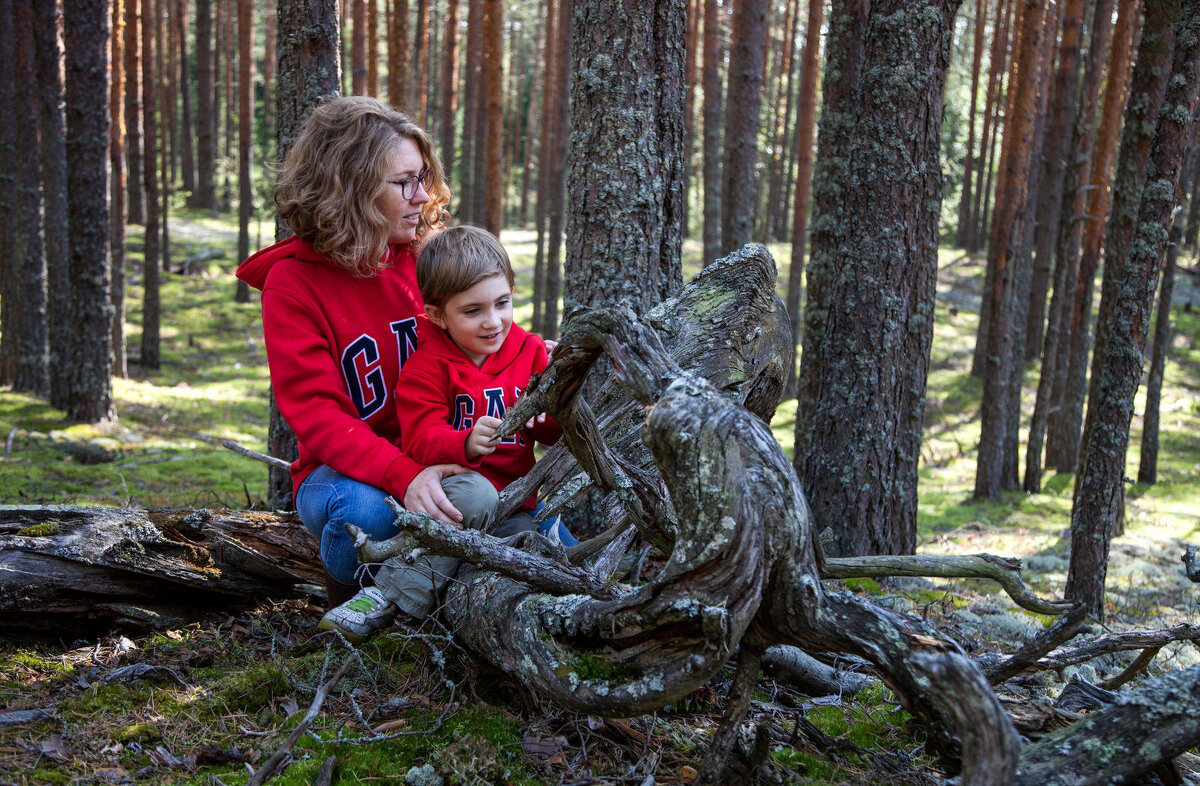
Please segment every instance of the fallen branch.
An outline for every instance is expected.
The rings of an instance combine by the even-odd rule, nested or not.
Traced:
[[[898,556],[868,556],[841,558],[825,557],[821,576],[832,579],[898,577],[976,578],[992,580],[1000,584],[1016,604],[1032,612],[1057,616],[1068,613],[1074,604],[1069,601],[1048,601],[1035,595],[1024,586],[1020,573],[1021,567],[1020,560],[987,554],[966,556],[944,556],[922,555]]]
[[[1140,776],[1200,743],[1200,665],[1185,670],[1174,671],[1149,680],[1134,691],[1122,693],[1120,701],[1090,714],[1071,726],[1053,732],[1022,750],[1014,783],[1018,786],[1044,786],[1051,783],[1140,783]]]
[[[1117,652],[1159,647],[1175,641],[1200,641],[1200,624],[1185,623],[1173,627],[1156,631],[1130,631],[1102,636],[1087,641],[1073,648],[1052,653],[1033,664],[1039,670],[1057,670],[1088,661],[1100,656]]]
[[[877,680],[871,676],[861,673],[840,671],[819,661],[796,646],[780,645],[767,649],[763,657],[764,673],[792,687],[809,696],[852,696]]]
[[[1070,612],[1052,627],[1041,632],[1009,658],[993,667],[985,669],[985,674],[991,684],[995,685],[1018,674],[1035,663],[1046,654],[1076,635],[1086,618],[1087,610],[1083,604],[1077,603]]]
[[[290,463],[276,457],[261,453],[245,447],[232,440],[224,440],[219,444],[227,449],[244,456],[267,464],[273,467],[283,470],[290,470]]]
[[[1200,582],[1200,565],[1197,564],[1197,547],[1187,543],[1182,559],[1188,579],[1194,582]]]
[[[378,563],[411,549],[413,540],[436,553],[458,558],[499,573],[555,595],[585,594],[598,599],[609,600],[620,594],[608,579],[565,563],[565,550],[532,532],[525,542],[551,553],[558,552],[559,562],[546,555],[514,547],[501,540],[479,532],[450,526],[422,513],[410,513],[397,503],[389,501],[397,515],[396,522],[406,533],[384,541],[373,541],[358,528],[351,524],[346,527],[358,551],[360,561],[364,563]]]

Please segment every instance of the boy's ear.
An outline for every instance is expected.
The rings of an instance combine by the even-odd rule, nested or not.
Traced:
[[[430,320],[440,328],[445,329],[447,328],[442,309],[434,305],[426,304],[424,308],[427,316]]]

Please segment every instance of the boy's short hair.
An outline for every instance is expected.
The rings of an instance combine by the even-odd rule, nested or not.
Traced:
[[[496,274],[503,275],[511,288],[515,283],[515,278],[507,252],[496,237],[483,228],[462,224],[432,233],[420,243],[416,267],[417,283],[424,302],[428,305],[440,307],[451,297],[470,288],[479,282]]]

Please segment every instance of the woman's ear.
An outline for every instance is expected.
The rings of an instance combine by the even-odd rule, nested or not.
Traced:
[[[426,304],[424,308],[428,318],[441,329],[446,329],[447,326],[442,309],[434,305]]]

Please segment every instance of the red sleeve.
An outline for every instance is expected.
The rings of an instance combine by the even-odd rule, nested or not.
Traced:
[[[436,379],[419,366],[412,368],[418,354],[402,371],[395,392],[395,398],[401,430],[401,443],[405,452],[423,464],[452,463],[475,467],[480,461],[469,461],[466,455],[466,440],[470,432],[454,429],[451,423],[451,409],[445,383]]]
[[[330,341],[314,310],[292,295],[268,288],[262,299],[264,337],[271,374],[272,388],[280,412],[292,428],[301,444],[320,462],[342,474],[381,489],[402,500],[410,482],[424,467],[403,453],[399,447],[377,433],[361,419],[348,393]]]

